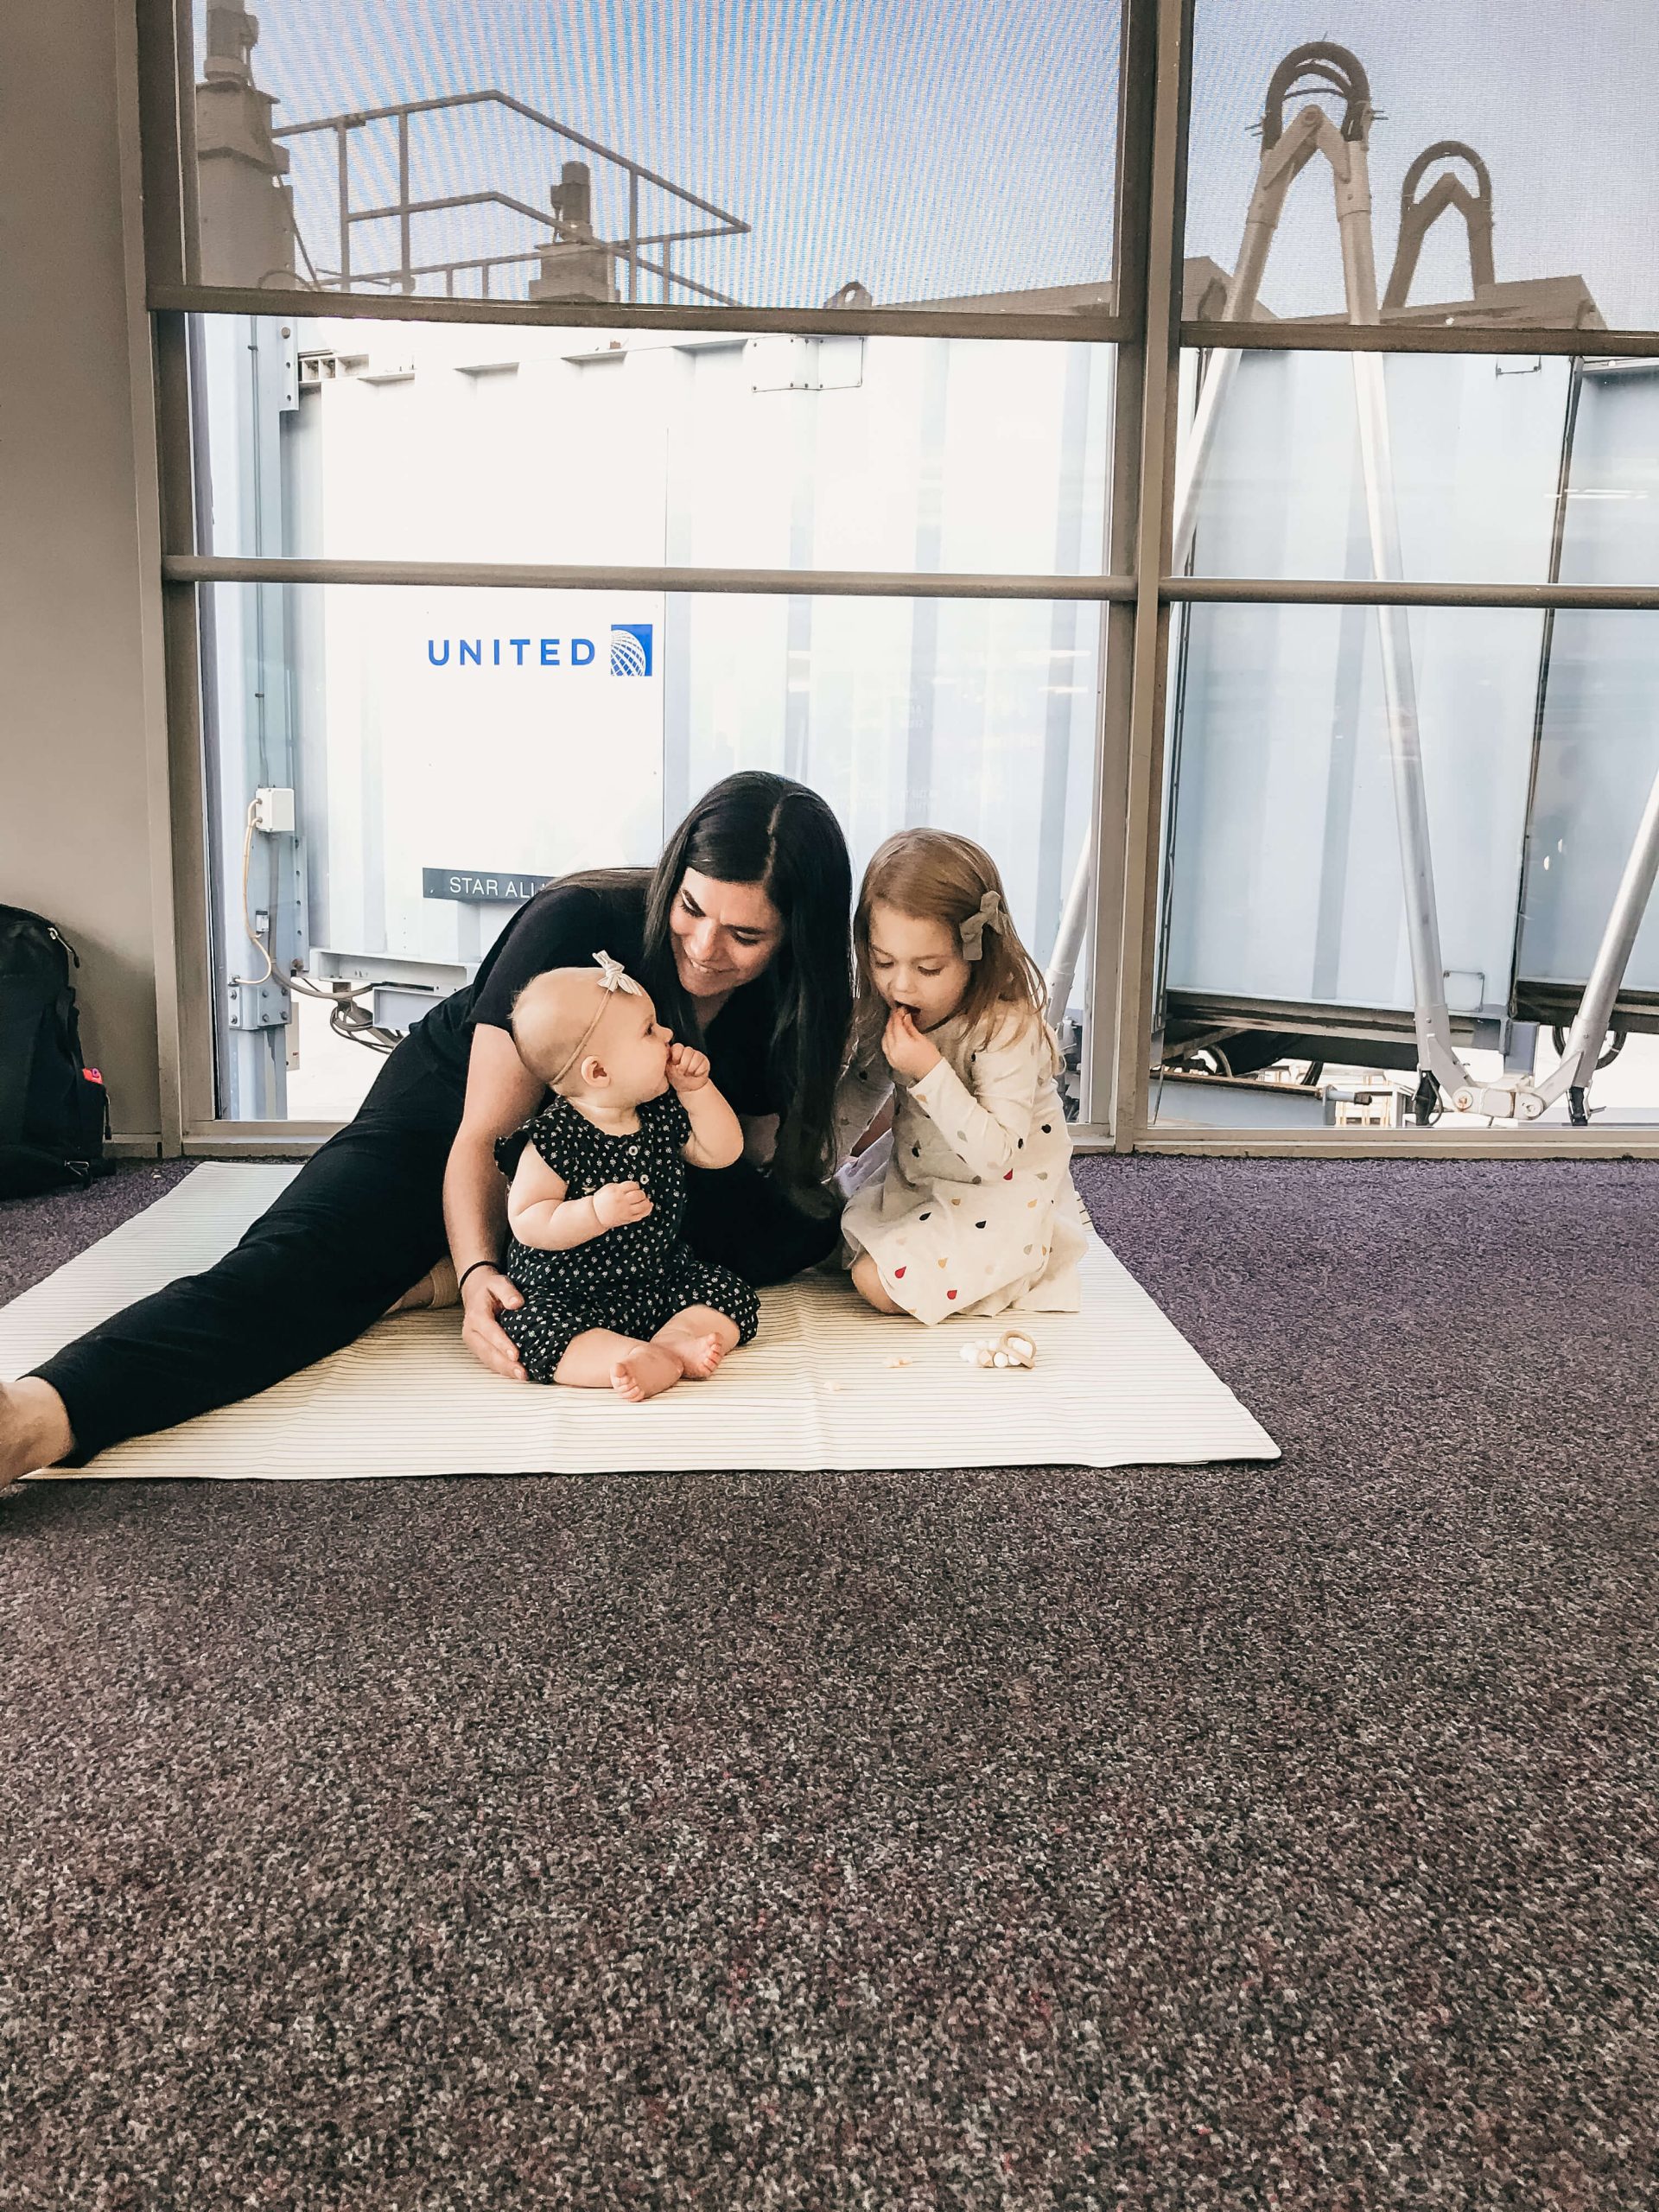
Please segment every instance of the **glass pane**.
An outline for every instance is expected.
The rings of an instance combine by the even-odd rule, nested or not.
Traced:
[[[1377,609],[1192,606],[1173,620],[1165,857],[1151,1112],[1156,1126],[1399,1126],[1413,1122],[1420,1066],[1401,832]],[[1413,608],[1404,619],[1406,663],[1421,726],[1422,790],[1444,991],[1454,1046],[1476,1084],[1498,1089],[1526,1074],[1545,1083],[1563,1056],[1551,1030],[1573,1021],[1659,766],[1659,616]],[[1592,1122],[1659,1122],[1659,915],[1649,911],[1624,974],[1611,1028],[1623,1046],[1588,1086]],[[1438,1119],[1487,1126],[1488,1110],[1458,1112],[1450,1088],[1422,1100]],[[1548,1105],[1548,1121],[1569,1118],[1565,1095]]]
[[[1361,373],[1382,374],[1402,576],[1434,582],[1638,583],[1659,575],[1659,361],[1573,361],[1563,358],[1398,355],[1360,358]],[[1205,375],[1225,372],[1208,440],[1199,440],[1198,354],[1183,356],[1180,461],[1189,467],[1195,442],[1207,446],[1177,547],[1198,575],[1371,578],[1370,488],[1362,462],[1354,356],[1274,351],[1213,357]],[[1389,482],[1379,476],[1376,493],[1386,500]]]
[[[381,1064],[377,1052],[334,1033],[325,992],[335,977],[364,984],[363,1018],[395,1033],[467,978],[522,899],[548,878],[590,865],[652,861],[667,832],[708,785],[739,766],[775,768],[820,790],[843,822],[857,869],[894,828],[926,822],[975,836],[998,860],[1021,935],[1046,965],[1080,862],[1092,785],[1102,610],[1076,602],[859,600],[220,584],[201,593],[222,1114],[233,1118],[332,1118],[350,1114]],[[1069,993],[1068,1058],[1079,1067],[1086,954]],[[259,791],[276,791],[271,830],[248,828]],[[284,992],[266,967],[302,986]]]
[[[232,0],[195,0],[193,14],[200,280],[210,284],[303,284],[358,291],[687,305],[975,307],[1064,313],[1109,304],[1120,7],[1097,0],[964,0],[945,11],[874,0],[827,10],[810,0],[762,0],[757,7],[666,0],[537,0],[511,8],[436,3],[416,12],[393,0],[289,0],[253,19]]]
[[[199,413],[206,417],[212,550],[219,555],[1077,574],[1101,569],[1114,349],[1099,345],[887,337],[720,338],[446,324],[207,316],[191,319]]]
[[[1651,210],[1659,201],[1659,143],[1651,123],[1659,70],[1651,0],[1602,0],[1590,10],[1537,0],[1410,0],[1391,8],[1349,0],[1198,0],[1186,226],[1188,315],[1219,315],[1241,265],[1246,276],[1236,306],[1283,318],[1389,320],[1649,330],[1659,324],[1659,257],[1653,253]],[[1352,250],[1345,278],[1332,175],[1342,171]],[[1260,219],[1249,262],[1241,250],[1251,212]],[[1273,203],[1293,174],[1281,213]]]

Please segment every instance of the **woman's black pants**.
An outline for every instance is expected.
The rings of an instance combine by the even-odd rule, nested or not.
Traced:
[[[129,1437],[152,1433],[258,1392],[354,1340],[428,1270],[447,1249],[441,1200],[445,1166],[460,1119],[461,1093],[407,1043],[391,1055],[355,1119],[316,1152],[280,1197],[219,1262],[124,1309],[35,1370],[62,1398],[75,1439],[75,1465]],[[685,1236],[701,1258],[728,1266],[756,1286],[784,1280],[826,1256],[836,1241],[836,1220],[804,1215],[766,1177],[743,1162],[717,1173],[689,1169]]]

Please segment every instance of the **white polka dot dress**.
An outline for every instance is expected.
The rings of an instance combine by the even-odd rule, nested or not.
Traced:
[[[607,1183],[637,1180],[652,1200],[652,1211],[640,1221],[620,1224],[569,1250],[548,1251],[511,1239],[503,1269],[525,1298],[522,1308],[499,1314],[500,1325],[518,1349],[531,1381],[549,1382],[575,1337],[596,1327],[646,1341],[677,1313],[692,1306],[706,1306],[732,1319],[745,1344],[757,1333],[759,1306],[753,1289],[727,1268],[699,1260],[679,1236],[687,1189],[683,1149],[691,1136],[690,1119],[672,1090],[639,1105],[639,1129],[622,1136],[601,1129],[556,1093],[524,1129],[497,1144],[497,1163],[511,1175],[527,1141],[563,1181],[569,1198],[589,1197]]]
[[[863,1111],[865,1126],[894,1087],[897,1109],[885,1173],[855,1191],[842,1216],[843,1237],[851,1255],[868,1252],[893,1301],[929,1325],[963,1313],[988,1318],[1017,1303],[1041,1310],[1077,1311],[1081,1304],[1077,1267],[1086,1242],[1084,1221],[1069,1173],[1071,1141],[1040,1023],[1010,1013],[984,1038],[958,1016],[928,1034],[943,1058],[921,1083],[895,1085],[882,1057],[851,1071],[843,1093],[860,1093],[849,1120]]]

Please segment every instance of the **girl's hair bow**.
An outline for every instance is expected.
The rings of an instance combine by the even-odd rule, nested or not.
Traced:
[[[970,963],[979,962],[983,953],[983,931],[988,925],[1001,935],[1003,929],[1002,908],[999,894],[995,891],[988,891],[982,896],[977,910],[959,925],[963,957]]]

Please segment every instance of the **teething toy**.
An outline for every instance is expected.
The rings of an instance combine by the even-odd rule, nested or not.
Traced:
[[[969,1340],[962,1346],[960,1357],[964,1363],[984,1368],[1030,1368],[1035,1364],[1036,1349],[1033,1339],[1019,1330],[1010,1329],[998,1338]]]

